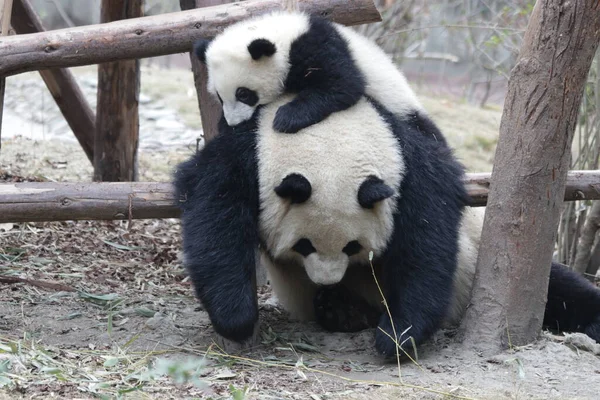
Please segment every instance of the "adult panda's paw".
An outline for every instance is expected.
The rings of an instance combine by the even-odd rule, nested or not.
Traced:
[[[389,358],[396,357],[398,353],[401,358],[405,358],[407,354],[414,359],[415,357],[412,341],[409,339],[410,335],[407,331],[403,334],[404,330],[400,329],[396,326],[395,329],[397,335],[400,336],[395,342],[392,338],[394,338],[394,329],[393,329],[388,316],[384,314],[381,318],[375,334],[375,346],[377,351],[384,356]],[[396,341],[402,347],[397,349]]]
[[[598,343],[600,343],[600,315],[599,315],[585,328],[584,333],[594,340]]]
[[[217,334],[228,340],[239,343],[243,343],[253,338],[256,332],[258,323],[258,305],[255,299],[251,298],[242,301],[233,302],[231,301],[225,302],[221,302],[219,308],[214,304],[208,308],[210,319],[214,329]]]
[[[320,287],[315,295],[314,302],[315,317],[317,322],[325,329],[334,332],[356,332],[376,326],[380,313],[363,299],[342,285],[330,286]]]
[[[292,102],[279,107],[276,113],[273,123],[273,130],[284,133],[295,133],[319,121],[312,121],[308,112],[302,112],[301,108],[296,106]]]

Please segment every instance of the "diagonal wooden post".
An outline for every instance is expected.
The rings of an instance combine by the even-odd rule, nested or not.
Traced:
[[[191,51],[190,57],[199,106],[203,132],[203,136],[205,141],[209,140],[217,135],[218,131],[217,127],[221,113],[221,104],[212,96],[206,91],[207,75],[207,71],[205,66],[197,58]],[[182,11],[189,10],[196,8],[214,6],[233,2],[230,0],[180,0],[180,6]]]
[[[10,25],[10,19],[12,14],[12,10],[13,0],[4,0],[2,6],[0,9],[1,13],[0,26],[0,36],[8,36]],[[4,100],[6,84],[6,76],[0,76],[0,150],[1,148],[1,140],[2,124],[3,114]]]
[[[139,125],[138,106],[140,79],[140,70],[139,59],[103,63],[98,65],[98,94],[95,137],[94,144],[94,181],[137,181],[137,156],[139,136]],[[102,0],[101,22],[105,23],[130,18],[142,17],[143,12],[143,0]]]
[[[95,116],[72,73],[67,68],[52,68],[38,71],[40,74],[61,112],[90,161],[93,162],[93,154],[95,126]],[[15,0],[12,12],[12,25],[17,34],[25,34],[41,32],[45,30],[39,18],[28,0]]]

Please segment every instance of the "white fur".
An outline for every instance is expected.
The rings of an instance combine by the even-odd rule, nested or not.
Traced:
[[[366,94],[379,102],[389,111],[401,117],[412,111],[418,110],[423,113],[425,112],[416,95],[409,85],[404,75],[396,66],[391,58],[374,42],[350,28],[339,24],[333,23],[337,30],[347,42],[354,60],[366,78]]]
[[[350,109],[336,113],[321,122],[292,135],[275,132],[272,127],[272,121],[278,107],[291,99],[291,95],[284,97],[265,107],[259,124],[258,149],[261,212],[260,223],[262,237],[272,256],[278,261],[303,265],[312,281],[318,284],[331,284],[339,282],[346,272],[350,259],[342,250],[350,241],[357,240],[364,247],[360,253],[351,257],[353,262],[360,261],[367,262],[368,252],[372,251],[377,255],[384,251],[393,229],[393,214],[396,201],[394,196],[379,203],[371,210],[365,210],[359,205],[357,195],[360,185],[371,175],[377,176],[397,192],[404,173],[404,166],[400,148],[389,127],[370,103],[363,99]],[[302,174],[312,184],[312,195],[305,203],[290,205],[289,201],[279,197],[273,190],[286,176],[293,173]],[[291,249],[301,238],[308,238],[318,252],[305,259]]]
[[[206,55],[208,74],[208,91],[214,95],[219,94],[224,102],[224,115],[229,125],[233,126],[251,117],[254,107],[236,107],[235,91],[239,87],[246,87],[257,92],[259,96],[259,104],[268,104],[283,93],[285,80],[289,71],[289,52],[293,42],[309,29],[309,17],[304,13],[278,11],[245,20],[230,26],[217,36],[209,46]],[[366,78],[366,94],[378,101],[391,112],[401,117],[412,111],[425,112],[401,71],[396,66],[391,58],[375,43],[350,28],[334,23],[335,28],[348,43],[352,57]],[[259,38],[265,38],[276,44],[277,50],[274,56],[253,61],[247,49],[248,43]]]
[[[238,87],[245,87],[258,93],[259,101],[257,105],[270,103],[278,97],[284,91],[284,84],[289,68],[289,55],[291,44],[301,35],[309,29],[309,21],[307,15],[296,13],[274,12],[242,21],[228,27],[211,42],[206,51],[206,62],[208,73],[207,90],[215,96],[220,95],[223,102],[224,115],[229,125],[233,126],[250,118],[256,106],[251,107],[237,101],[235,94]],[[247,48],[252,41],[261,38],[267,39],[276,45],[276,53],[270,57],[263,57],[258,60],[253,60]]]

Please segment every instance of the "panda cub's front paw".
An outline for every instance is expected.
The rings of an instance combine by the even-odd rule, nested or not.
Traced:
[[[273,123],[273,129],[278,132],[287,133],[295,133],[319,121],[311,121],[309,116],[305,115],[300,111],[299,107],[295,107],[292,102],[282,106],[277,111]]]

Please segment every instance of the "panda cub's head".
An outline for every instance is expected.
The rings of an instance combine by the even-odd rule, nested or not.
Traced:
[[[207,90],[221,101],[225,118],[231,127],[251,118],[258,105],[270,103],[283,93],[285,80],[289,69],[288,63],[290,48],[294,40],[309,29],[309,17],[300,13],[275,12],[246,20],[230,26],[212,40],[200,40],[195,44],[194,53],[206,65],[208,73]]]

